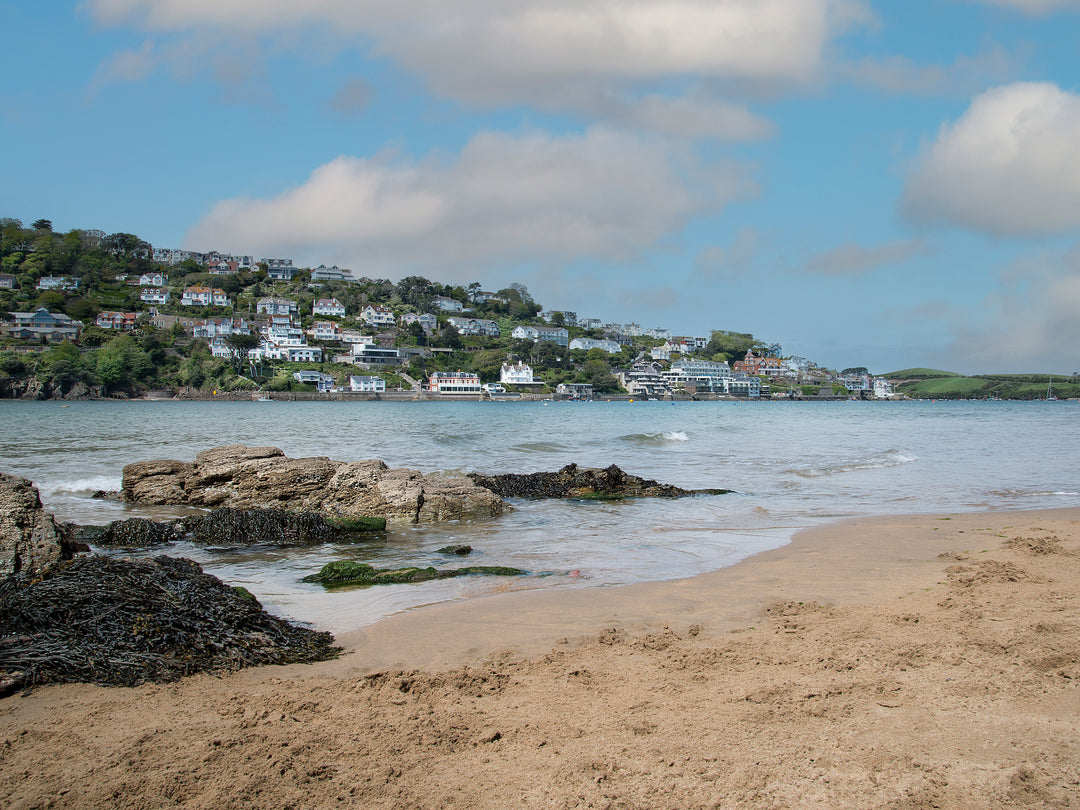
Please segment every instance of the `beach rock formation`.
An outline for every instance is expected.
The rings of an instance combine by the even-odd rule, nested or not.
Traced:
[[[349,518],[377,515],[396,522],[422,523],[465,518],[489,518],[503,513],[508,507],[498,494],[465,478],[426,476],[415,470],[391,469],[380,460],[344,462],[321,457],[290,459],[278,448],[231,445],[200,452],[193,463],[170,460],[131,463],[123,469],[121,498],[129,502],[150,505],[185,505],[211,507],[264,508],[320,512],[332,517]]]
[[[29,480],[0,473],[0,577],[21,573],[31,576],[40,575],[64,559],[70,559],[72,553],[52,515],[43,509],[38,491]]]
[[[672,498],[706,494],[728,494],[732,490],[720,489],[689,490],[628,474],[615,465],[604,468],[588,468],[570,464],[555,472],[492,475],[470,474],[469,478],[478,485],[492,491],[501,497],[542,498],[573,498],[607,500],[641,497],[667,497]]]
[[[203,572],[194,561],[161,556],[153,559],[131,560],[99,556],[84,556],[33,579],[23,573],[0,580],[0,696],[35,684],[77,682],[130,686],[145,682],[168,682],[196,672],[233,670],[254,665],[312,662],[335,657],[340,653],[329,633],[302,628],[268,614],[250,594]]]
[[[131,518],[112,522],[104,526],[72,526],[73,535],[80,541],[99,547],[145,547],[183,540],[202,545],[239,546],[266,544],[285,546],[313,545],[329,542],[348,542],[360,535],[385,530],[386,518],[362,517],[343,519],[330,519],[321,514],[312,512],[293,512],[280,509],[246,509],[218,508],[206,514],[190,516],[173,521],[157,521],[144,518]]]

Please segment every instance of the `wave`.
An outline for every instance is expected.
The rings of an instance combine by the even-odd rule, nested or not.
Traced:
[[[788,471],[802,477],[815,478],[862,470],[884,469],[903,465],[917,461],[918,457],[903,450],[891,449],[881,454],[861,459],[824,466],[790,470]]]
[[[999,498],[1019,498],[1040,497],[1063,496],[1069,496],[1073,497],[1080,496],[1080,492],[1061,490],[1025,490],[1010,489],[990,491],[990,494]]]
[[[121,487],[121,478],[101,475],[80,479],[39,482],[34,482],[42,497],[61,495],[78,495],[89,496],[98,491],[118,491]]]
[[[669,444],[675,444],[689,441],[689,435],[684,431],[665,431],[661,432],[628,434],[617,438],[621,441],[642,446],[661,446]]]

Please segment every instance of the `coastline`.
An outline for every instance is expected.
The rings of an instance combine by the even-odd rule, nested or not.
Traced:
[[[170,803],[218,807],[323,806],[334,801],[374,807],[632,806],[917,807],[1071,806],[1080,777],[1080,631],[1080,507],[1026,512],[990,512],[851,519],[797,533],[791,543],[711,573],[683,580],[563,592],[516,592],[415,609],[338,638],[350,651],[338,660],[310,666],[269,667],[128,690],[81,685],[48,686],[0,701],[0,731],[5,741],[0,789],[6,807],[146,807]]]

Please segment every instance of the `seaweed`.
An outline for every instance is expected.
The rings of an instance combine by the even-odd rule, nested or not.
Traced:
[[[474,566],[452,569],[437,569],[433,567],[408,566],[396,569],[377,569],[369,564],[346,560],[340,560],[325,564],[318,573],[303,577],[304,582],[318,583],[328,586],[393,584],[412,583],[470,575],[518,576],[525,575],[527,571],[505,566]]]
[[[145,682],[169,682],[194,673],[230,671],[262,664],[308,663],[336,657],[340,652],[329,633],[302,628],[267,613],[249,592],[225,584],[190,560],[163,556],[136,561],[92,554],[64,564],[37,580],[19,575],[0,580],[0,695],[41,683],[86,682],[114,686],[133,686]]]

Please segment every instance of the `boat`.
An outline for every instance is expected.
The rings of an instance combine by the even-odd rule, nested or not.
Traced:
[[[267,395],[263,395],[254,401],[261,402],[272,402],[274,401],[271,397]]]
[[[1053,394],[1052,389],[1052,376],[1051,374],[1048,384],[1047,392],[1046,397],[1046,401],[1057,401],[1058,398]]]

